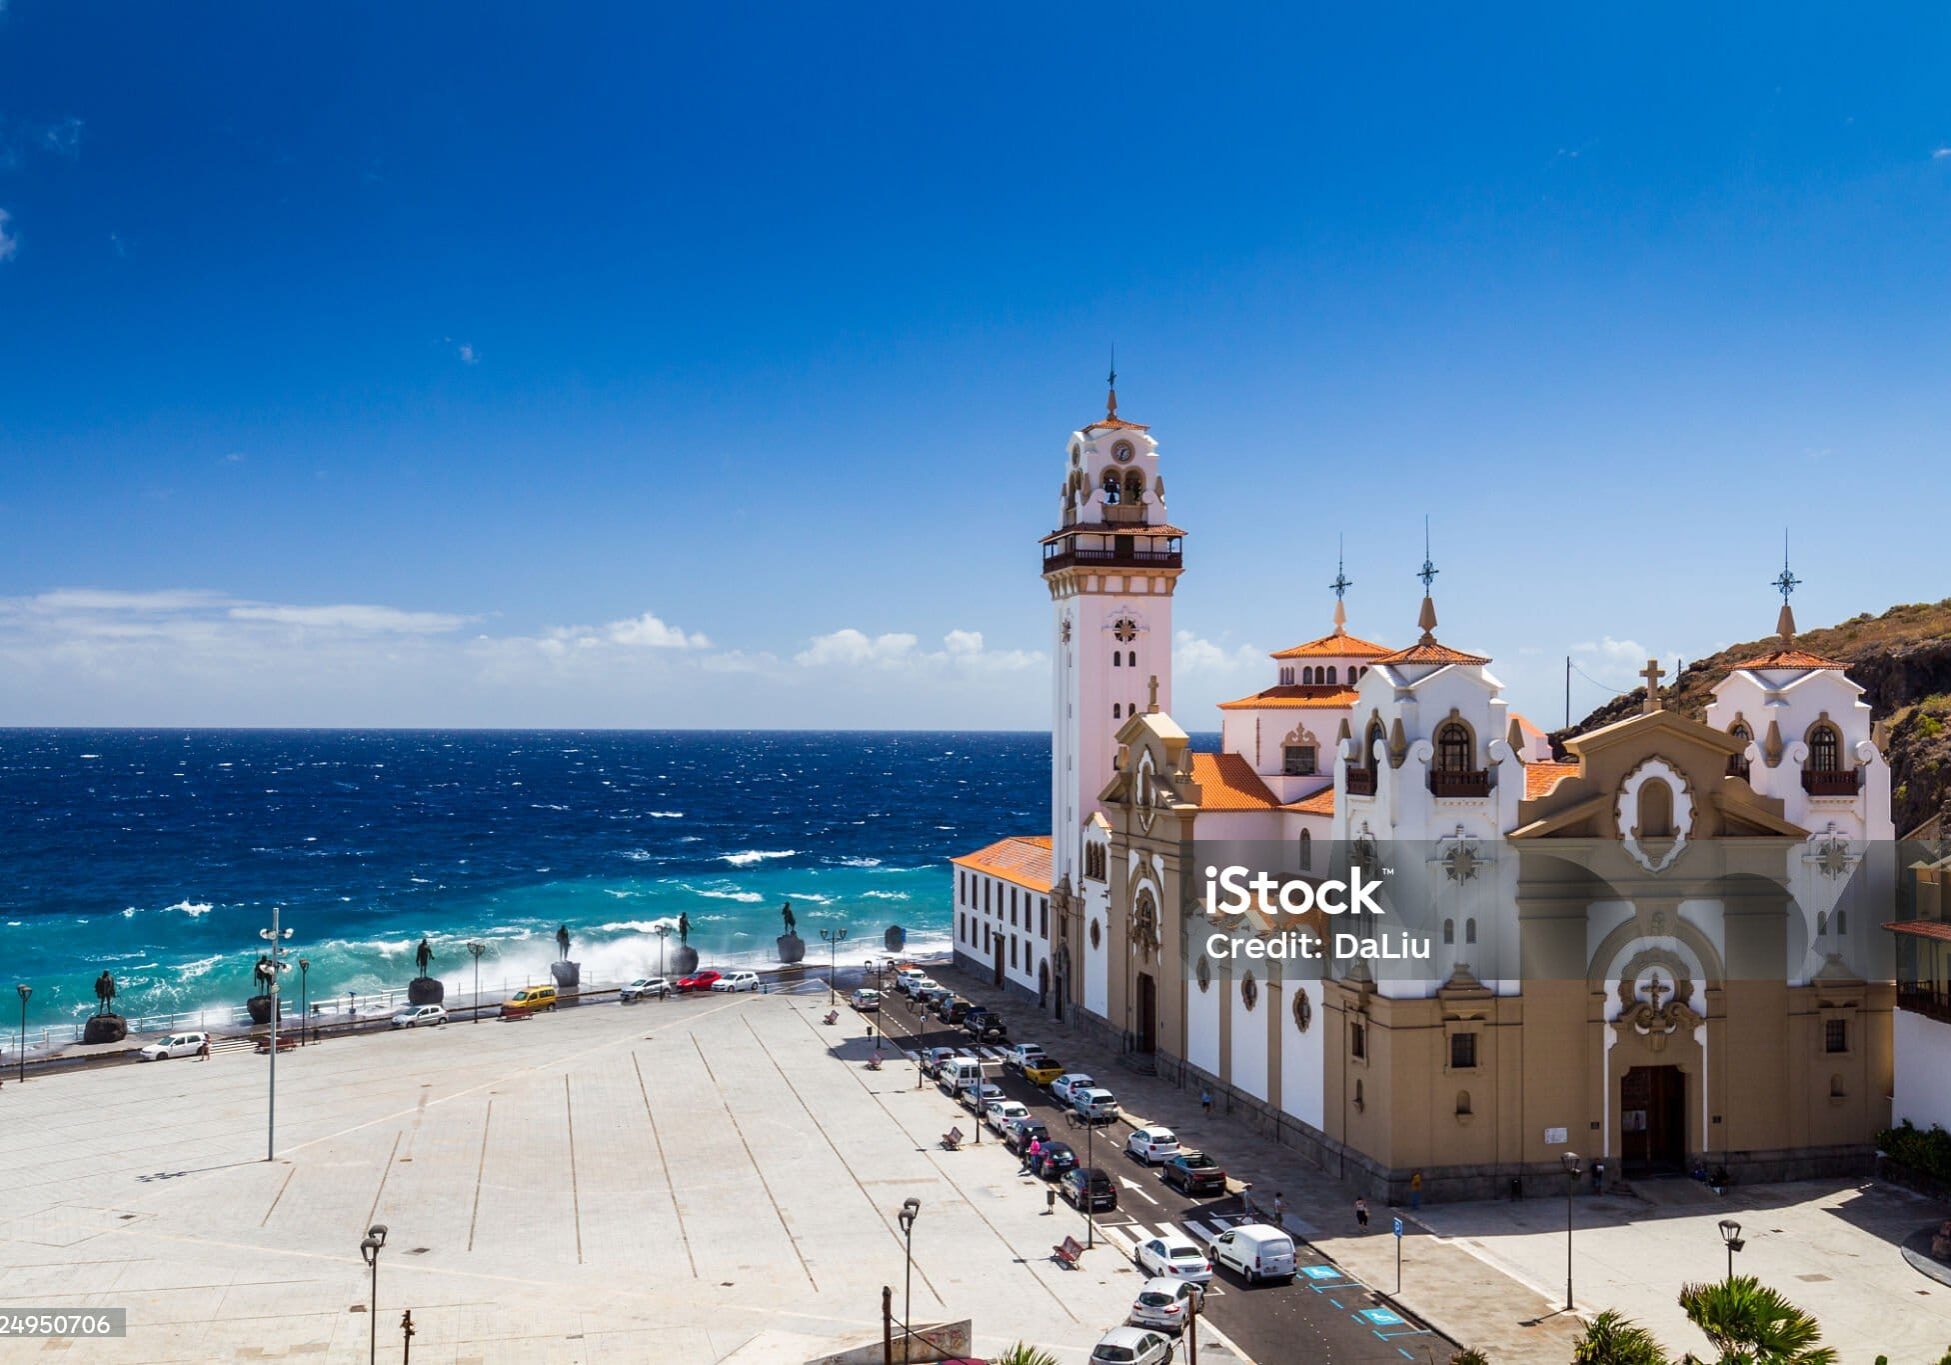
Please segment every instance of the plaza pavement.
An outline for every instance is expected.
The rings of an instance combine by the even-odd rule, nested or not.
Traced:
[[[1377,1207],[1369,1233],[1358,1232],[1352,1214],[1354,1191],[1299,1153],[1228,1117],[1222,1093],[1210,1118],[1200,1112],[1198,1087],[1132,1071],[1090,1031],[1052,1022],[1031,1004],[965,972],[935,967],[936,978],[1004,1015],[1015,1040],[1040,1042],[1073,1069],[1087,1071],[1116,1093],[1126,1113],[1171,1127],[1186,1144],[1210,1151],[1264,1203],[1282,1193],[1290,1230],[1367,1286],[1393,1291],[1396,1271],[1391,1215],[1405,1216],[1401,1302],[1453,1339],[1484,1350],[1495,1365],[1564,1365],[1588,1315],[1616,1307],[1652,1329],[1671,1351],[1707,1351],[1705,1339],[1682,1316],[1676,1300],[1683,1283],[1723,1277],[1726,1255],[1716,1224],[1729,1215],[1741,1222],[1748,1248],[1738,1256],[1737,1272],[1757,1275],[1818,1318],[1845,1365],[1870,1365],[1881,1352],[1894,1363],[1936,1362],[1951,1345],[1951,1288],[1916,1271],[1900,1255],[1903,1239],[1950,1216],[1951,1207],[1874,1180],[1736,1187],[1723,1199],[1689,1180],[1643,1184],[1644,1198],[1580,1195],[1574,1202],[1574,1290],[1577,1313],[1564,1314],[1566,1207],[1562,1197],[1423,1206],[1418,1212]]]
[[[1015,1178],[1015,1162],[998,1146],[942,1152],[945,1100],[932,1088],[914,1092],[911,1069],[864,1070],[869,1045],[854,1014],[827,1028],[824,995],[719,995],[637,1005],[589,1004],[533,1019],[339,1038],[278,1058],[278,1159],[265,1161],[266,1058],[246,1052],[42,1076],[0,1089],[0,1158],[9,1197],[0,1215],[0,1309],[125,1306],[131,1326],[126,1341],[0,1342],[0,1358],[108,1361],[365,1360],[368,1276],[358,1245],[371,1222],[391,1228],[379,1271],[379,1358],[399,1359],[401,1311],[412,1308],[415,1361],[797,1361],[879,1338],[880,1288],[892,1285],[900,1313],[904,1258],[896,1211],[910,1195],[923,1205],[914,1234],[913,1320],[973,1319],[979,1354],[1025,1338],[1074,1363],[1127,1311],[1139,1278],[1109,1259],[1069,1272],[1049,1260],[1052,1221]],[[1201,1358],[1235,1358],[1215,1340]]]

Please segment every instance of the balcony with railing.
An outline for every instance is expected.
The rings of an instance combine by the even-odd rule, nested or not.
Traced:
[[[1898,1008],[1920,1014],[1946,1024],[1951,1024],[1951,987],[1931,982],[1912,983],[1898,982],[1896,1001]]]
[[[1055,542],[1045,546],[1040,571],[1047,573],[1082,566],[1133,567],[1138,568],[1183,568],[1183,557],[1179,542],[1175,537],[1166,541],[1167,549],[1140,548],[1131,543],[1137,537],[1121,537],[1115,546],[1102,548],[1079,548],[1065,542]]]
[[[1726,772],[1728,776],[1749,780],[1751,773],[1751,766],[1749,760],[1741,755],[1733,755],[1728,758],[1726,766]]]
[[[1375,769],[1364,767],[1351,767],[1346,770],[1345,781],[1347,793],[1353,796],[1373,797],[1377,792],[1377,775]]]
[[[1445,770],[1431,768],[1428,777],[1428,786],[1432,795],[1441,798],[1473,798],[1488,797],[1491,787],[1489,770]]]
[[[1861,786],[1861,770],[1856,768],[1822,771],[1804,768],[1801,779],[1804,790],[1808,795],[1818,797],[1849,797],[1857,794]]]

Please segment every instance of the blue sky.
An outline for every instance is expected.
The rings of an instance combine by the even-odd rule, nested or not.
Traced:
[[[1804,624],[1941,595],[1951,251],[1951,11],[1922,6],[1855,15],[1815,6],[1640,11],[1122,7],[154,5],[8,0],[0,36],[0,723],[1047,725],[1048,610],[1033,547],[1052,519],[1066,433],[1100,410],[1107,347],[1118,344],[1123,407],[1162,440],[1174,520],[1192,531],[1179,601],[1179,711],[1206,729],[1210,703],[1265,682],[1264,652],[1325,629],[1337,533],[1347,534],[1352,626],[1385,641],[1412,634],[1424,512],[1432,516],[1444,639],[1493,653],[1520,706],[1556,718],[1564,657],[1623,688],[1647,650],[1690,657],[1771,627],[1782,527],[1793,531]]]

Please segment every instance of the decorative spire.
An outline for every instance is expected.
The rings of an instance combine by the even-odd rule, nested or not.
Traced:
[[[1348,580],[1345,575],[1344,541],[1342,537],[1338,536],[1338,552],[1337,577],[1329,585],[1336,598],[1336,606],[1334,610],[1334,634],[1339,637],[1346,634],[1346,613],[1343,598],[1348,587],[1352,586],[1352,580]]]
[[[1108,378],[1107,419],[1115,419],[1117,415],[1117,397],[1115,388],[1117,376],[1115,366],[1115,342],[1111,348],[1111,360]]]
[[[1423,633],[1420,642],[1426,644],[1435,643],[1434,630],[1438,622],[1431,594],[1433,581],[1440,571],[1434,566],[1430,553],[1429,519],[1426,513],[1425,522],[1425,559],[1416,576],[1423,582],[1425,592],[1418,620],[1418,624]]]
[[[1772,585],[1781,593],[1783,603],[1778,619],[1777,630],[1784,646],[1792,645],[1795,632],[1795,624],[1789,599],[1793,591],[1802,582],[1791,573],[1789,558],[1788,531],[1784,529],[1784,561],[1781,573]]]

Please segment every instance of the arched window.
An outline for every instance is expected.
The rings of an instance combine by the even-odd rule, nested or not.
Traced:
[[[1841,770],[1840,737],[1834,726],[1824,723],[1816,726],[1810,733],[1808,766],[1811,771],[1822,773],[1833,773]]]
[[[1144,489],[1144,478],[1142,473],[1135,469],[1127,471],[1125,482],[1125,497],[1127,502],[1136,504],[1142,501]]]
[[[1470,771],[1473,746],[1468,728],[1459,722],[1452,721],[1444,723],[1438,730],[1436,740],[1436,765],[1439,771],[1447,773],[1460,773]]]
[[[1122,706],[1118,703],[1114,703],[1113,708],[1113,719],[1119,719],[1122,715]]]
[[[1122,486],[1121,481],[1116,471],[1107,469],[1102,484],[1102,491],[1103,501],[1108,505],[1115,505],[1120,502]]]
[[[1280,685],[1293,685],[1295,678],[1294,669],[1290,667],[1283,667],[1280,671]]]
[[[1303,669],[1302,680],[1303,685],[1312,685],[1315,680],[1315,670],[1311,667],[1307,667]]]
[[[1466,1090],[1460,1090],[1456,1093],[1455,1106],[1455,1114],[1460,1117],[1468,1117],[1473,1113],[1470,1093]]]
[[[1313,863],[1312,840],[1311,832],[1303,829],[1299,835],[1298,845],[1299,849],[1299,866],[1302,871],[1311,870]]]
[[[1358,1111],[1362,1110],[1365,1105],[1363,1081],[1358,1078],[1355,1082],[1353,1104]]]
[[[1641,838],[1670,838],[1674,836],[1674,804],[1672,790],[1666,782],[1655,777],[1643,781],[1638,794],[1638,830]]]
[[[1827,934],[1829,925],[1829,917],[1827,912],[1818,911],[1816,926],[1816,932],[1819,937]]]
[[[1334,685],[1337,681],[1337,670],[1336,666],[1331,665],[1326,668],[1325,683]]]
[[[1835,913],[1833,919],[1833,928],[1838,935],[1847,934],[1847,909],[1838,909]]]
[[[1748,726],[1743,722],[1736,722],[1729,730],[1730,738],[1738,742],[1744,746],[1752,742],[1752,734]]]
[[[1443,923],[1442,937],[1444,945],[1453,945],[1455,941],[1455,923],[1453,919],[1446,918]]]
[[[1380,763],[1376,756],[1376,748],[1385,741],[1385,731],[1378,717],[1371,720],[1364,741],[1364,751],[1361,757],[1362,767],[1372,767]]]
[[[1477,928],[1475,919],[1472,917],[1465,920],[1465,944],[1474,945],[1477,941]]]

